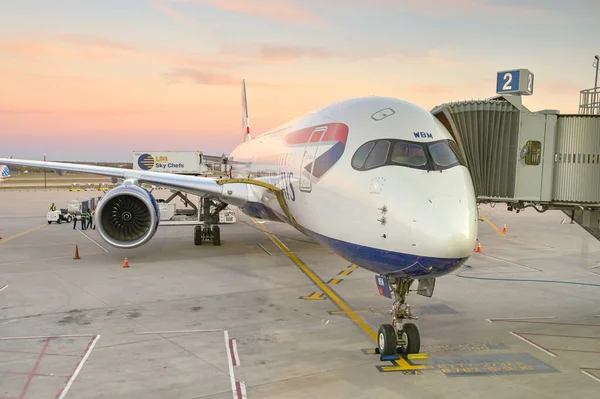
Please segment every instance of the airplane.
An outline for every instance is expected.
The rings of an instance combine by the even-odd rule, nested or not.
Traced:
[[[15,159],[0,159],[0,163],[108,176],[123,179],[123,183],[107,192],[97,206],[95,218],[98,232],[105,241],[118,248],[133,248],[147,243],[155,234],[159,221],[159,212],[154,196],[140,184],[147,183],[214,199],[213,208],[224,209],[214,204],[233,205],[252,218],[289,224],[346,260],[374,273],[379,294],[394,299],[391,324],[380,325],[376,351],[383,355],[411,354],[420,352],[420,332],[414,323],[403,321],[416,319],[405,300],[413,281],[418,280],[417,294],[432,297],[436,279],[458,269],[472,254],[477,241],[478,213],[473,182],[460,149],[445,126],[428,111],[413,103],[392,97],[369,96],[346,99],[316,110],[255,137],[251,136],[245,83],[242,79],[242,116],[243,138],[226,161],[228,177],[224,179],[65,163]],[[194,228],[194,243],[199,246],[205,238],[220,246],[220,226],[212,225],[211,218],[205,218],[204,224]]]
[[[11,177],[10,172],[9,166],[0,164],[0,182]],[[11,159],[12,157],[13,156],[8,156],[7,159]]]

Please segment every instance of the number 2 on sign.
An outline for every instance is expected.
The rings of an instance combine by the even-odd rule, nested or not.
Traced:
[[[513,87],[509,84],[512,82],[512,74],[510,73],[506,73],[503,78],[506,82],[503,87],[503,90],[511,90],[512,88]]]
[[[529,74],[528,77],[528,84],[527,88],[528,92],[532,92],[532,82],[533,78],[532,74]]]

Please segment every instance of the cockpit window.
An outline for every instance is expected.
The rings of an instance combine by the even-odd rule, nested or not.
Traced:
[[[460,163],[456,155],[449,146],[448,142],[442,141],[430,145],[429,149],[433,162],[438,166],[446,167]]]
[[[357,169],[361,169],[363,167],[367,157],[375,145],[375,142],[369,142],[364,144],[359,148],[355,154],[352,159],[352,166]]]
[[[429,143],[417,142],[395,139],[384,139],[380,140],[374,140],[361,145],[354,155],[351,162],[353,168],[359,170],[366,170],[376,168],[385,165],[401,165],[406,167],[424,170],[443,170],[459,165],[467,166],[465,162],[462,158],[460,150],[457,144],[452,140],[441,140]]]
[[[395,143],[391,158],[391,162],[411,166],[424,166],[427,164],[427,160],[424,149],[420,144],[412,143],[400,142]]]
[[[459,163],[464,166],[467,166],[466,161],[463,156],[456,142],[452,140],[448,140],[448,143],[451,149],[456,156],[458,160]]]
[[[390,146],[390,142],[386,140],[383,140],[376,143],[375,147],[369,155],[364,165],[364,168],[367,169],[373,168],[382,165],[386,163],[387,158]]]

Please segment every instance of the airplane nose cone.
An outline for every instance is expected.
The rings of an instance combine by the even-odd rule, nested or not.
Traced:
[[[464,198],[456,196],[436,196],[427,199],[420,205],[415,208],[411,225],[411,235],[413,247],[417,249],[419,253],[423,253],[430,257],[449,258],[463,258],[471,255],[476,242],[477,226],[477,212],[475,204]]]

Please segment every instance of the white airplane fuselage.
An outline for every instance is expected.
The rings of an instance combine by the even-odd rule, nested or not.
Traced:
[[[400,99],[373,96],[347,100],[334,104],[265,133],[241,144],[230,154],[231,178],[250,178],[270,183],[282,189],[289,213],[283,210],[275,195],[261,187],[250,186],[254,200],[241,208],[242,212],[252,217],[289,223],[352,263],[376,273],[392,277],[422,278],[443,276],[460,267],[472,253],[476,243],[478,214],[473,184],[468,170],[451,149],[455,144],[448,130],[427,110]]]

